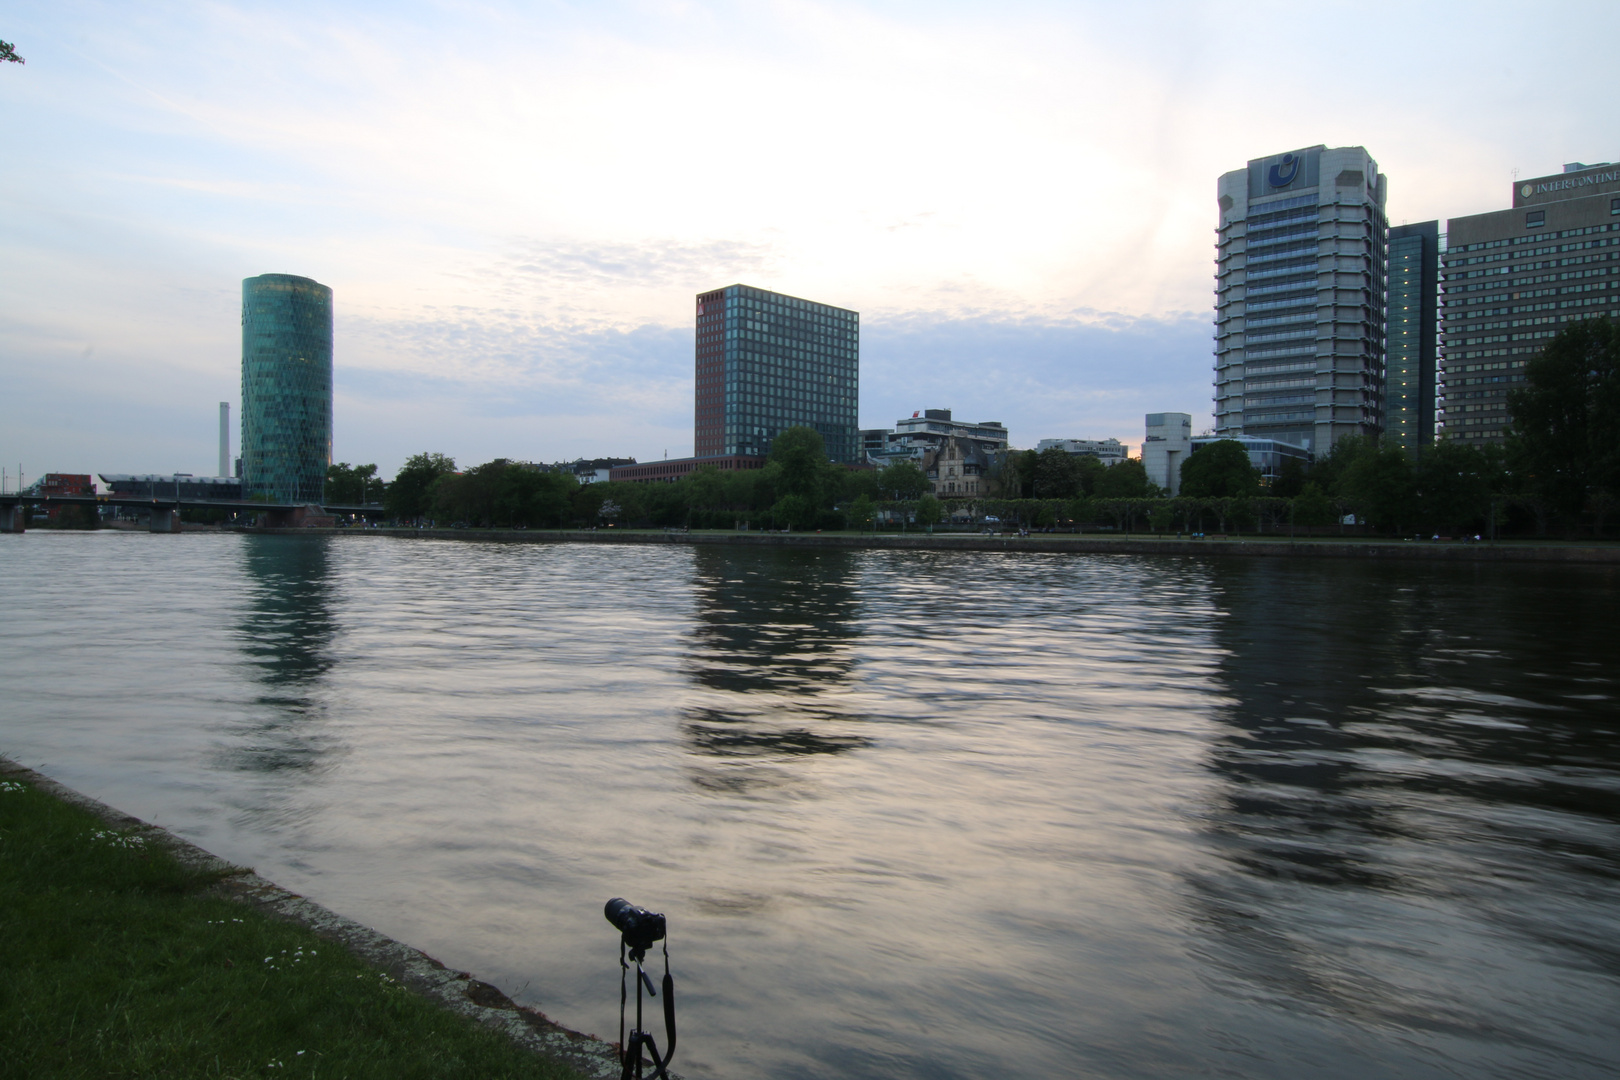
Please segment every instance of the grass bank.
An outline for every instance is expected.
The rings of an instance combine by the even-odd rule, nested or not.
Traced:
[[[574,1078],[580,1075],[420,996],[326,937],[222,894],[231,871],[187,865],[143,830],[110,828],[105,820],[10,775],[0,774],[0,1061],[0,1076],[40,1078],[205,1077],[410,1078]]]

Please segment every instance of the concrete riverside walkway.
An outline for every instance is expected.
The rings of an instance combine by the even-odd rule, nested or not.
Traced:
[[[702,531],[609,529],[586,530],[399,528],[244,529],[258,534],[380,536],[488,542],[539,543],[686,544],[840,549],[981,551],[1005,553],[1043,553],[1392,559],[1439,561],[1620,565],[1620,544],[1596,545],[1554,541],[1474,542],[1344,538],[1291,539],[1283,535],[1188,539],[1092,535],[1040,534],[1027,537],[954,533],[927,534],[791,533],[719,530]]]
[[[273,916],[304,926],[339,944],[409,988],[452,1011],[502,1033],[521,1046],[568,1065],[588,1077],[610,1080],[622,1074],[615,1046],[557,1025],[538,1011],[517,1005],[497,988],[464,972],[455,972],[420,951],[333,912],[312,901],[227,862],[157,826],[147,823],[81,794],[37,772],[0,756],[0,778],[22,779],[38,789],[97,816],[111,828],[141,836],[149,843],[163,847],[186,865],[228,875],[217,888],[221,894]]]

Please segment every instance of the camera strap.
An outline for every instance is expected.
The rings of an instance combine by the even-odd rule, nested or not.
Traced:
[[[621,967],[621,1001],[620,1034],[619,1044],[621,1051],[621,1055],[627,1054],[628,1050],[625,1040],[625,1014],[627,998],[627,990],[626,981],[628,973],[628,964],[626,960],[626,945],[621,937],[620,963]]]

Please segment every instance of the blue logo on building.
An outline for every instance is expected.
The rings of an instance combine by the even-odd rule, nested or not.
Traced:
[[[1275,188],[1285,188],[1297,179],[1302,157],[1294,154],[1285,154],[1279,162],[1269,167],[1267,174],[1268,185]]]

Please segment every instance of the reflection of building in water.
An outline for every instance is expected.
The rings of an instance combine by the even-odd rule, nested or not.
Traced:
[[[250,720],[237,730],[229,755],[231,768],[253,771],[313,768],[333,750],[324,728],[326,707],[320,684],[333,663],[332,643],[336,630],[328,562],[328,541],[322,537],[243,537],[243,567],[250,597],[237,630],[239,648],[264,688],[250,712]]]
[[[707,693],[687,711],[682,732],[693,751],[712,758],[734,760],[703,765],[696,781],[702,786],[731,788],[780,781],[772,767],[806,755],[837,753],[864,746],[869,739],[848,729],[848,722],[861,719],[849,711],[841,694],[851,688],[857,601],[854,553],[774,549],[739,551],[700,547],[694,549],[694,596],[698,605],[687,665],[695,684]]]
[[[1592,893],[1589,857],[1567,839],[1590,833],[1589,815],[1604,812],[1597,797],[1552,780],[1566,764],[1615,772],[1620,755],[1611,745],[1594,754],[1593,713],[1561,699],[1573,651],[1612,655],[1617,637],[1602,590],[1580,589],[1565,569],[1491,569],[1488,596],[1480,593],[1480,568],[1231,558],[1210,562],[1219,691],[1206,767],[1217,780],[1197,814],[1207,855],[1186,877],[1200,950],[1257,998],[1277,999],[1366,1023],[1422,1027],[1482,1023],[1500,1011],[1499,991],[1437,976],[1459,964],[1458,943],[1483,934],[1500,954],[1549,952],[1552,964],[1564,964],[1570,906],[1545,899]],[[1523,897],[1490,894],[1529,881],[1542,882]],[[1512,928],[1481,914],[1487,909],[1514,910]],[[1540,961],[1522,960],[1528,982]]]
[[[1367,871],[1334,837],[1351,827],[1377,828],[1371,819],[1382,813],[1380,801],[1360,802],[1354,789],[1360,773],[1348,749],[1361,740],[1342,731],[1344,723],[1381,705],[1373,686],[1388,685],[1410,666],[1411,654],[1379,655],[1381,635],[1329,615],[1345,597],[1339,590],[1366,590],[1368,567],[1275,565],[1246,560],[1220,560],[1210,567],[1214,600],[1226,616],[1213,624],[1222,659],[1217,667],[1229,704],[1216,715],[1223,725],[1209,764],[1230,784],[1210,822],[1243,843],[1222,850],[1258,874],[1306,877],[1327,883],[1356,879]]]

